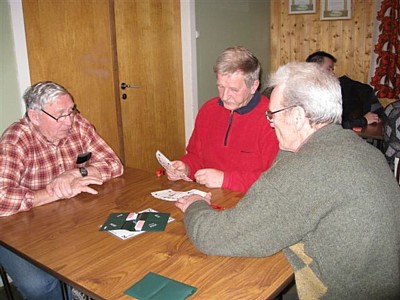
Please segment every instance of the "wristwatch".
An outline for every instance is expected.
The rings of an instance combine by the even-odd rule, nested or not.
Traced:
[[[79,168],[80,173],[82,176],[83,177],[87,176],[88,174],[88,172],[86,168],[82,167]]]

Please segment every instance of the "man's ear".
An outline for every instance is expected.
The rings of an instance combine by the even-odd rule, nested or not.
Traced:
[[[293,110],[294,118],[296,126],[297,129],[299,130],[308,122],[306,117],[304,109],[300,106],[295,106]]]
[[[30,120],[33,124],[37,126],[39,123],[39,112],[37,110],[29,109],[27,113]]]
[[[260,82],[259,80],[255,80],[255,82],[253,84],[251,88],[251,94],[253,95],[255,93],[259,86]]]

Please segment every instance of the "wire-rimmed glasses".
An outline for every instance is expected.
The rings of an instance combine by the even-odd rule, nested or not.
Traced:
[[[266,117],[270,123],[273,119],[273,115],[280,112],[297,106],[298,105],[293,105],[291,106],[285,107],[281,109],[274,111],[267,110],[266,113]]]
[[[67,117],[73,118],[78,111],[77,112],[76,106],[74,106],[71,111],[70,113],[56,117],[45,111],[46,110],[41,109],[41,111],[53,119],[57,122],[63,122],[65,121]]]

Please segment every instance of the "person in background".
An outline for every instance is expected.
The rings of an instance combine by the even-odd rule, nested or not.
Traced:
[[[263,173],[238,204],[233,208],[217,211],[210,208],[211,196],[205,197],[194,195],[178,199],[175,205],[185,213],[184,220],[188,236],[199,250],[209,255],[257,257],[269,256],[283,250],[294,271],[297,290],[300,299],[400,299],[400,188],[380,151],[362,140],[352,131],[343,129],[340,124],[342,112],[340,85],[336,77],[315,64],[294,62],[281,67],[270,77],[269,85],[274,87],[267,116],[276,131],[281,149],[272,167]]]
[[[264,112],[268,109],[269,100],[258,91],[261,66],[258,60],[248,49],[239,46],[226,49],[218,58],[214,66],[217,82],[218,96],[206,102],[200,110],[196,119],[195,127],[187,147],[187,154],[177,161],[172,162],[174,170],[166,170],[169,180],[181,180],[185,175],[210,188],[225,188],[241,192],[245,192],[272,163],[278,151],[278,142],[274,131],[265,118]]]
[[[369,85],[353,80],[346,76],[341,76],[339,79],[341,87],[343,111],[342,120],[342,124],[343,128],[350,129],[357,127],[363,127],[373,123],[378,123],[386,119],[383,108],[378,99]],[[317,63],[326,70],[333,73],[334,71],[334,65],[337,61],[335,57],[330,54],[323,51],[317,51],[307,57],[306,62],[312,62]]]
[[[37,83],[26,90],[23,97],[26,105],[26,113],[23,118],[6,129],[0,140],[0,216],[3,217],[30,210],[35,207],[63,199],[69,199],[83,192],[97,194],[96,190],[89,185],[100,185],[105,181],[123,174],[123,165],[114,152],[96,132],[93,126],[77,111],[71,94],[62,86],[53,82],[45,81]],[[25,299],[62,299],[61,287],[59,280],[33,265],[4,247],[0,246],[0,263],[13,280],[14,284]]]

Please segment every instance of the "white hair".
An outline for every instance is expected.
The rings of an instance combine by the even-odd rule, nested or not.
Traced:
[[[311,124],[315,124],[332,123],[341,124],[342,114],[342,100],[340,83],[334,74],[323,69],[317,64],[302,62],[292,62],[278,68],[276,72],[270,76],[268,86],[272,88],[279,87],[283,97],[283,101],[282,105],[287,106],[299,106],[303,108],[307,117]]]
[[[31,109],[35,110],[39,110],[47,104],[52,102],[62,95],[69,95],[73,99],[72,95],[62,86],[54,82],[48,81],[42,81],[44,82],[39,82],[33,85],[27,89],[24,93],[23,97],[26,106],[26,110]]]

